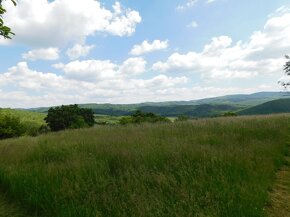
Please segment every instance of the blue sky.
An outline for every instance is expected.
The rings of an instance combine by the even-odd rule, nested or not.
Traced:
[[[285,0],[239,0],[180,0],[176,1],[154,0],[139,1],[133,0],[108,1],[82,0],[19,0],[17,8],[6,2],[4,6],[9,10],[4,18],[7,25],[11,26],[16,35],[12,40],[0,39],[0,107],[33,107],[75,103],[133,103],[151,101],[187,100],[239,93],[251,93],[259,91],[280,91],[277,81],[283,76],[284,55],[290,52],[290,2]]]

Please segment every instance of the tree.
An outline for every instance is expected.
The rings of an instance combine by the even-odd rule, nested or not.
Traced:
[[[58,131],[68,129],[74,129],[86,127],[90,127],[94,125],[94,114],[92,110],[91,109],[79,108],[78,105],[69,105],[65,106],[63,105],[59,107],[50,108],[48,111],[47,117],[45,119],[46,122],[52,131]]]
[[[11,36],[14,35],[15,35],[11,30],[11,28],[7,26],[6,27],[3,20],[3,16],[6,12],[6,9],[3,8],[2,3],[5,0],[0,0],[0,36],[4,37],[6,39],[11,39]],[[14,0],[9,0],[15,5],[16,7],[16,1]]]
[[[286,60],[287,60],[284,66],[284,71],[286,76],[290,76],[290,56],[286,55],[285,56]],[[278,83],[282,86],[283,86],[286,91],[288,89],[290,85],[290,81],[289,80],[287,81],[280,80]]]
[[[289,77],[290,73],[290,57],[287,55],[285,55],[285,57],[287,60],[287,61],[284,66],[284,70],[287,76],[288,75]]]

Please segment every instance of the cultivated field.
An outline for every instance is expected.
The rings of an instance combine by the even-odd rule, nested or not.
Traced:
[[[227,118],[208,119],[176,123],[117,126],[102,126],[93,128],[53,133],[32,138],[28,137],[0,141],[0,185],[3,191],[9,195],[8,199],[16,201],[33,216],[56,217],[157,217],[187,217],[191,216],[206,217],[255,217],[266,216],[265,209],[270,201],[269,192],[274,185],[275,173],[284,163],[283,159],[288,152],[290,115],[276,115],[272,116]]]

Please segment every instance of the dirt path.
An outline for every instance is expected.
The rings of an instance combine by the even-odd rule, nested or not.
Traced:
[[[267,216],[270,217],[290,217],[290,156],[286,157],[286,163],[277,174],[276,183],[274,187],[272,192],[270,193],[271,201],[270,205],[267,208]],[[290,154],[290,149],[289,152]]]
[[[4,195],[0,192],[0,217],[28,217],[22,211],[21,213],[21,209],[7,200]]]

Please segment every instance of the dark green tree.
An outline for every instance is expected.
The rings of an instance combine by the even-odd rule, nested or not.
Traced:
[[[78,105],[62,105],[62,106],[51,108],[48,111],[47,117],[45,119],[46,122],[52,131],[58,131],[68,129],[74,129],[86,127],[90,127],[94,125],[94,114],[92,110],[91,109],[79,108]]]
[[[16,35],[10,30],[12,29],[4,24],[3,16],[6,12],[6,9],[3,8],[2,4],[4,0],[0,0],[0,36],[4,37],[6,39],[11,39],[11,36],[14,35]],[[14,0],[9,0],[15,5],[16,7],[16,1]]]

